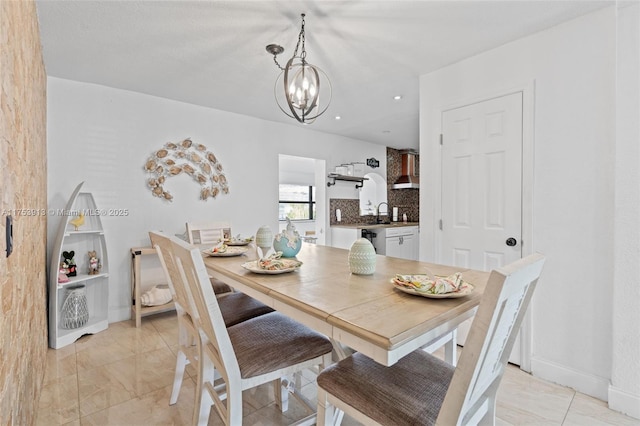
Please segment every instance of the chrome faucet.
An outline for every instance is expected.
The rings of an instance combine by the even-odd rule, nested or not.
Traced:
[[[389,207],[387,202],[382,202],[378,204],[377,209],[377,218],[376,222],[379,223],[383,223],[383,222],[380,218],[380,206],[383,204],[387,205],[387,216],[388,214],[388,207]]]

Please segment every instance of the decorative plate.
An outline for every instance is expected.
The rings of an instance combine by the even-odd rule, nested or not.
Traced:
[[[206,249],[201,252],[212,257],[227,257],[238,256],[242,255],[248,251],[248,249],[244,247],[227,247],[225,251],[215,252],[211,249]],[[229,246],[229,244],[226,245]]]
[[[252,240],[253,239],[241,239],[239,240],[234,239],[227,241],[224,243],[228,246],[245,246],[249,244]]]
[[[395,288],[399,290],[409,294],[416,295],[429,298],[458,298],[463,297],[469,295],[474,292],[475,287],[471,284],[465,281],[462,282],[458,290],[453,292],[443,293],[431,293],[418,291],[402,284],[397,279],[392,279],[391,281]]]
[[[279,259],[282,263],[282,267],[279,269],[265,269],[261,268],[258,264],[258,260],[251,261],[245,263],[241,266],[251,272],[261,274],[281,274],[290,272],[294,271],[299,268],[303,263],[299,261],[294,259]]]

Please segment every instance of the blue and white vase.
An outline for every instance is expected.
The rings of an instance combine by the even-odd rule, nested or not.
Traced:
[[[376,253],[374,247],[368,239],[364,238],[360,238],[354,242],[349,251],[349,264],[350,270],[353,274],[364,275],[370,275],[375,273],[376,263]]]
[[[287,227],[280,233],[276,235],[273,244],[274,250],[282,252],[282,257],[289,258],[295,257],[299,252],[302,245],[302,241],[299,234],[296,230],[295,227],[287,217]]]

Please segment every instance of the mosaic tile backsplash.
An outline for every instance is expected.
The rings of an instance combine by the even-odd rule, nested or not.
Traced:
[[[392,184],[401,174],[401,156],[400,151],[391,148],[387,148],[387,197],[390,212],[393,207],[398,207],[400,221],[403,213],[407,213],[407,218],[409,222],[419,222],[419,189],[392,189]],[[376,216],[360,216],[359,211],[359,199],[329,199],[330,224],[335,225],[340,224],[344,225],[355,224],[376,224]],[[342,221],[337,223],[336,214],[336,209],[340,209]],[[416,162],[419,163],[419,156],[416,156]],[[416,171],[418,174],[418,165],[416,165]]]

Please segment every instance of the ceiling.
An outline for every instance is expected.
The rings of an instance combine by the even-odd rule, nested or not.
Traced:
[[[609,5],[612,1],[573,0],[495,1],[406,1],[402,0],[230,1],[70,1],[38,0],[37,5],[46,70],[49,76],[98,84],[152,95],[303,127],[281,112],[274,100],[274,84],[279,72],[265,46],[273,42],[286,48],[279,61],[283,64],[293,52],[300,28],[300,13],[306,13],[306,40],[307,60],[327,72],[333,86],[333,99],[327,112],[306,128],[347,136],[396,148],[418,148],[418,76],[522,37]],[[402,95],[402,100],[393,100],[394,95]]]

